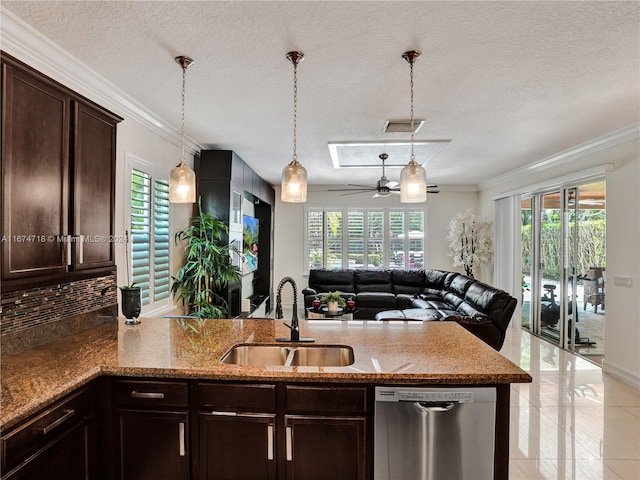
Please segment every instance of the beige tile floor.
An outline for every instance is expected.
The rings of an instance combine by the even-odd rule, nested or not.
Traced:
[[[510,480],[536,480],[541,479],[568,480],[613,479],[640,480],[640,390],[602,372],[601,368],[593,363],[560,349],[545,341],[522,331],[510,329],[501,353],[533,376],[533,383],[512,385],[511,394],[510,451]]]

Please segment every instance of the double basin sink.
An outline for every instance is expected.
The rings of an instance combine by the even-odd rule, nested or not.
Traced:
[[[225,364],[242,365],[283,366],[348,366],[354,363],[353,349],[349,346],[337,345],[306,345],[302,346],[292,345],[246,344],[238,344],[233,347],[222,357],[221,362]]]

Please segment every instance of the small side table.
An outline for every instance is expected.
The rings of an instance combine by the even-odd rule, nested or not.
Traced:
[[[357,310],[349,311],[346,310],[342,307],[338,307],[337,313],[329,313],[326,306],[322,306],[320,309],[316,310],[311,307],[307,308],[307,319],[331,319],[350,320],[354,320],[354,314]]]

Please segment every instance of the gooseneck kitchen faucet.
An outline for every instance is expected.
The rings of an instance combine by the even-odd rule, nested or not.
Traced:
[[[277,338],[276,340],[280,342],[313,342],[314,338],[300,338],[299,323],[297,311],[297,286],[293,278],[289,277],[284,277],[280,282],[277,288],[275,316],[276,319],[282,319],[283,317],[281,295],[282,288],[287,283],[291,283],[293,290],[293,310],[291,324],[283,323],[290,329],[291,333],[290,338]]]

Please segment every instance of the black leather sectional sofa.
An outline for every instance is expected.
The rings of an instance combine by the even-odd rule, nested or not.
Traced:
[[[329,291],[340,291],[343,298],[356,300],[356,319],[436,321],[456,321],[498,351],[502,346],[506,331],[517,303],[516,299],[503,291],[455,272],[436,270],[336,270],[314,269],[309,272],[309,286],[302,291],[306,310],[311,307],[313,299]]]

